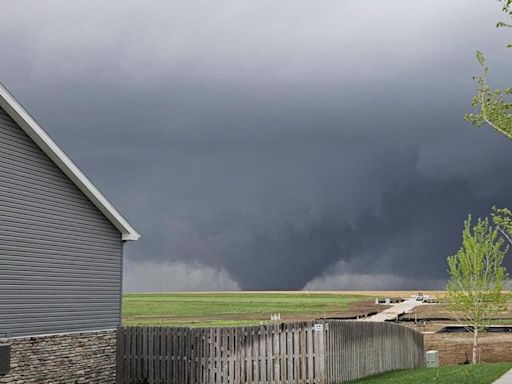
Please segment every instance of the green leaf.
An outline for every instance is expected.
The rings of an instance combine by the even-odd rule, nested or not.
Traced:
[[[499,28],[511,28],[512,26],[512,25],[501,21],[497,23],[496,27]]]
[[[482,52],[481,51],[477,51],[476,53],[477,61],[478,61],[480,65],[485,66],[485,58]]]

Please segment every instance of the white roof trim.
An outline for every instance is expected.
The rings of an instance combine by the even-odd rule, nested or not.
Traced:
[[[137,240],[140,236],[137,232],[117,210],[112,205],[59,147],[38,124],[13,97],[4,86],[0,82],[0,106],[44,152],[61,170],[85,195],[122,234],[122,240],[128,241],[133,240]]]

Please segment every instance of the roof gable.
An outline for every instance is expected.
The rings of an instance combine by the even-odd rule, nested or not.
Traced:
[[[137,232],[101,193],[94,185],[59,147],[29,114],[24,109],[7,90],[1,83],[0,85],[0,106],[41,149],[56,165],[98,209],[122,234],[122,239],[126,241],[137,240],[140,236]]]

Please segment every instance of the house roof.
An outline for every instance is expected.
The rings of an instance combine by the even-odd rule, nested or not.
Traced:
[[[82,172],[49,136],[44,130],[24,109],[0,82],[0,106],[63,172],[84,194],[122,234],[122,239],[126,241],[137,240],[140,236],[137,232],[117,210],[113,206],[107,199]]]

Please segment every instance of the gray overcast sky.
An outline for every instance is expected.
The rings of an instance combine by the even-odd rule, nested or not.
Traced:
[[[491,80],[501,87],[510,78],[511,56],[504,47],[510,35],[494,26],[501,17],[498,1],[476,0],[303,1],[133,1],[1,0],[0,11],[0,79],[143,235],[141,240],[126,247],[126,290],[289,289],[411,289],[443,287],[446,276],[446,257],[458,248],[463,221],[467,214],[486,215],[492,205],[512,207],[512,143],[490,130],[473,128],[463,121],[475,89],[472,76],[480,71],[474,59],[476,48],[485,52],[492,68]]]

